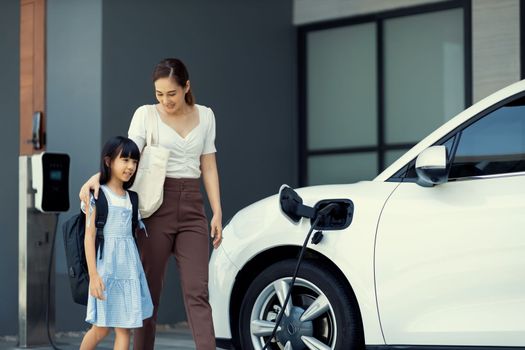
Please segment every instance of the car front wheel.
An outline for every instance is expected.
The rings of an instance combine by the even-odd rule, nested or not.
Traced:
[[[347,350],[363,348],[363,341],[361,319],[357,303],[352,291],[329,268],[317,261],[303,261],[300,268],[280,325],[267,349],[277,350],[326,349],[343,349]],[[290,259],[273,264],[261,272],[250,285],[242,302],[239,320],[240,339],[243,350],[261,350],[271,335],[278,314],[288,293],[296,262]]]

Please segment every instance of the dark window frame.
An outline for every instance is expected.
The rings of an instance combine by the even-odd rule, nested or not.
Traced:
[[[385,143],[384,88],[384,75],[383,24],[385,20],[396,18],[459,8],[463,9],[464,61],[464,93],[465,109],[472,104],[472,21],[471,0],[451,0],[445,2],[429,4],[359,16],[356,16],[304,25],[298,27],[298,103],[299,133],[298,137],[299,147],[298,181],[300,186],[306,186],[308,182],[307,164],[309,156],[321,155],[350,154],[369,152],[376,152],[378,157],[377,166],[378,173],[385,169],[385,152],[395,150],[404,150],[413,147],[416,143]],[[377,30],[376,36],[377,54],[377,134],[378,140],[377,145],[353,147],[337,148],[322,150],[309,151],[307,139],[307,81],[307,34],[315,31],[362,24],[376,22]]]

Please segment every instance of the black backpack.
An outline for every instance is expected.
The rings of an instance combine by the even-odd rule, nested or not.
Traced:
[[[87,305],[89,289],[89,277],[84,247],[85,227],[85,214],[81,211],[62,224],[64,245],[66,254],[67,270],[72,294],[74,302],[83,305]],[[100,189],[98,198],[96,201],[96,215],[95,220],[96,232],[95,249],[101,259],[103,252],[104,241],[103,230],[104,226],[107,220],[108,212],[108,203],[105,195],[102,189]],[[132,206],[132,233],[136,241],[135,233],[138,223],[138,196],[136,192],[128,190]]]

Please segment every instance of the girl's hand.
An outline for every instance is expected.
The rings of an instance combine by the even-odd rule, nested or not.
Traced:
[[[100,275],[97,273],[92,276],[90,276],[89,291],[90,295],[100,300],[105,300],[104,293],[103,293],[105,290],[105,286],[100,276]]]
[[[216,250],[218,248],[222,241],[222,216],[220,215],[214,215],[212,219],[210,225],[211,227],[211,231],[210,235],[213,239],[213,246]]]
[[[98,194],[100,187],[99,179],[101,175],[97,174],[91,177],[81,188],[79,195],[80,201],[84,202],[85,208],[89,208],[90,196],[90,190],[94,190],[94,195],[95,199],[98,199]]]

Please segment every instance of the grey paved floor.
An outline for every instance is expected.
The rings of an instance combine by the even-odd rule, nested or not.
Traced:
[[[195,345],[189,330],[186,325],[176,325],[172,327],[166,326],[160,328],[157,332],[155,347],[156,350],[164,350],[168,349],[177,350],[195,350]],[[67,350],[78,349],[83,337],[83,333],[79,332],[73,332],[69,333],[58,333],[55,342],[58,348],[62,350]],[[0,337],[0,350],[8,350],[17,349],[17,339],[13,336],[8,336],[6,337]],[[112,332],[96,349],[113,349],[114,332]],[[52,347],[49,346],[45,347],[36,347],[31,349],[45,350],[52,349]]]

